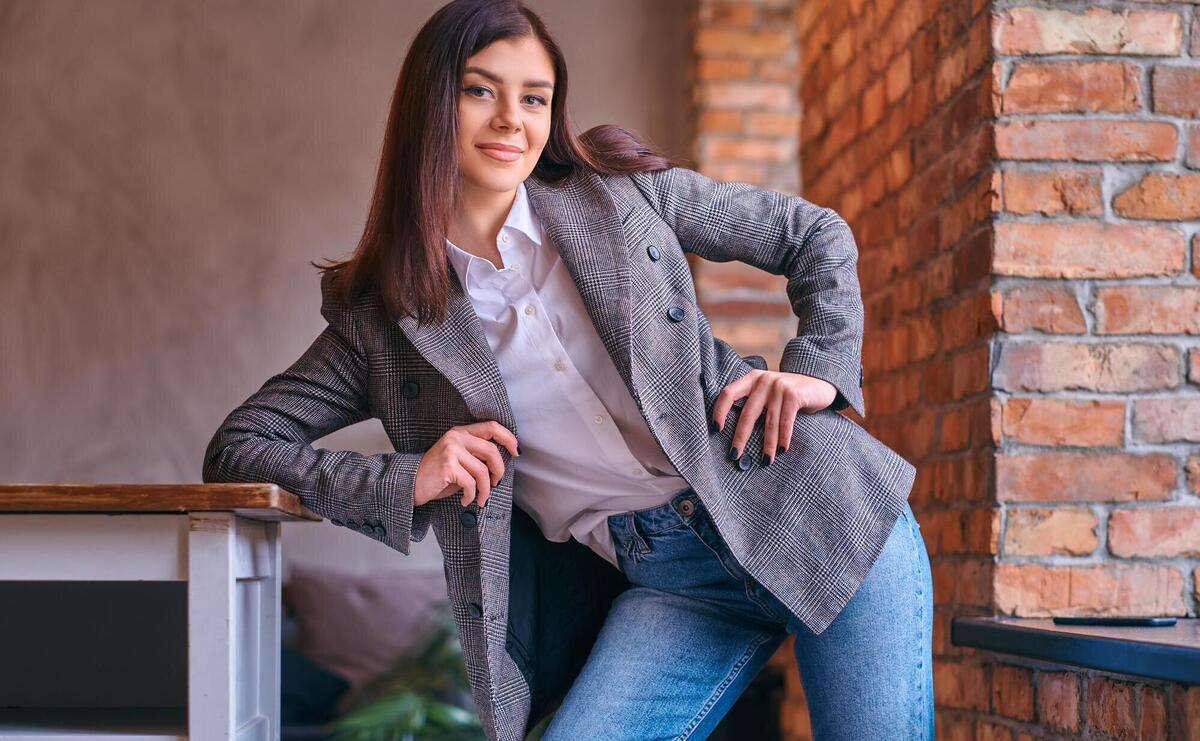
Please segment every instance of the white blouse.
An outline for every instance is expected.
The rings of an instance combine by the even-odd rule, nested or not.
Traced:
[[[562,543],[572,536],[619,568],[607,522],[608,515],[658,506],[688,486],[655,440],[594,327],[567,268],[543,229],[522,182],[496,241],[504,266],[499,270],[488,260],[468,253],[447,240],[448,255],[483,326],[512,404],[521,451],[514,477],[514,504],[532,516],[547,539]]]

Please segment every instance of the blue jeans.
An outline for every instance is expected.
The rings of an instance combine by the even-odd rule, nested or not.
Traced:
[[[632,585],[615,599],[586,662],[543,734],[543,741],[701,739],[709,735],[789,633],[795,636],[794,651],[808,705],[814,741],[934,739],[932,667],[932,579],[928,556],[915,517],[907,503],[876,562],[848,604],[825,631],[816,636],[735,561],[693,489],[688,488],[664,505],[608,517],[621,568]]]

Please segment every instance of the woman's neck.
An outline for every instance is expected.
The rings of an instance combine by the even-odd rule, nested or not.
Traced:
[[[468,253],[498,262],[497,236],[514,203],[516,191],[499,192],[466,185],[462,189],[461,200],[449,226],[447,237],[453,244]]]

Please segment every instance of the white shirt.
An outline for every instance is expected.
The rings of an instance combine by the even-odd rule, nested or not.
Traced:
[[[504,267],[499,270],[488,260],[468,253],[446,239],[448,255],[483,326],[512,403],[522,455],[514,477],[514,504],[534,518],[546,538],[562,543],[572,536],[619,568],[607,522],[608,515],[662,505],[688,485],[661,450],[596,331],[567,268],[539,222],[522,182],[496,242]]]

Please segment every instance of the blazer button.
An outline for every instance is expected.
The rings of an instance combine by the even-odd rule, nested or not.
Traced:
[[[649,245],[647,249],[648,254],[651,260],[657,261],[660,257],[660,253],[658,249],[655,245]]]
[[[752,464],[749,454],[743,453],[743,455],[738,459],[737,464],[739,469],[744,471],[749,469]]]
[[[419,385],[413,381],[408,381],[403,384],[401,390],[402,395],[407,398],[414,398],[418,395],[419,389]]]
[[[360,531],[361,527],[359,523],[352,521],[346,521],[346,527],[355,531]]]
[[[375,525],[376,534],[382,537],[386,535],[386,529],[381,525]]]
[[[680,306],[673,306],[667,311],[669,318],[673,321],[678,322],[683,320],[685,316],[685,312]]]
[[[467,528],[474,528],[477,522],[477,518],[475,514],[468,510],[466,510],[460,513],[460,521],[463,526]]]
[[[482,616],[482,610],[481,606],[477,603],[472,602],[468,604],[467,608],[469,613],[471,617],[478,618]]]

